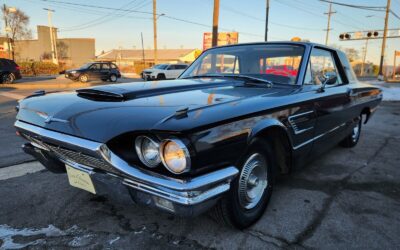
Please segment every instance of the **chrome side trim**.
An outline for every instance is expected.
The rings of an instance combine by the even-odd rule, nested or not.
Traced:
[[[305,112],[289,116],[288,119],[288,121],[293,129],[293,130],[296,135],[299,134],[303,133],[310,130],[314,128],[313,126],[307,128],[301,129],[299,130],[295,121],[294,120],[295,118],[303,116],[309,114],[314,113],[314,111],[308,111],[306,112]]]
[[[292,148],[295,150],[296,150],[312,142],[313,142],[326,135],[333,132],[338,129],[346,125],[346,123],[342,123],[344,124],[341,124],[326,132],[316,136],[311,139],[304,142]]]

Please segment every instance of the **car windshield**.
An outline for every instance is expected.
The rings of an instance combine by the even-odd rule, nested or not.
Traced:
[[[166,69],[168,66],[168,64],[159,64],[152,67],[155,69]]]
[[[230,77],[236,75],[246,76],[276,83],[287,84],[295,84],[298,74],[300,65],[304,52],[304,46],[300,45],[280,44],[262,44],[258,45],[241,45],[216,48],[205,51],[179,78],[194,78],[211,76],[215,77],[222,76]]]
[[[83,65],[78,69],[87,69],[92,65],[94,64],[92,63],[87,63]]]

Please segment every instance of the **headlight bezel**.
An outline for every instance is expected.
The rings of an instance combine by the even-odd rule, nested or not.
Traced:
[[[159,147],[161,160],[165,168],[172,173],[178,175],[188,172],[191,168],[191,162],[190,153],[186,145],[182,140],[175,138],[171,138],[169,139],[165,139],[161,142]],[[178,145],[179,149],[183,151],[185,158],[186,165],[183,171],[179,172],[174,171],[167,163],[164,157],[165,148],[168,143],[169,143],[172,142]]]
[[[160,142],[157,141],[151,137],[150,137],[146,135],[140,135],[135,138],[134,144],[136,152],[137,155],[142,163],[143,164],[148,167],[151,168],[155,168],[161,164],[160,149]],[[155,163],[150,162],[145,158],[142,146],[144,140],[148,140],[156,145],[157,145],[158,161]]]

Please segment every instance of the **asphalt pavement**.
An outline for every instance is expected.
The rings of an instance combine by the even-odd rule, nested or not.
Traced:
[[[275,189],[269,207],[260,221],[250,228],[242,231],[231,229],[217,223],[206,214],[195,218],[182,218],[125,201],[119,200],[114,196],[97,196],[69,186],[66,174],[55,175],[45,170],[36,162],[20,163],[30,160],[18,150],[21,141],[15,134],[12,126],[15,114],[14,108],[16,101],[9,97],[5,97],[0,90],[0,127],[1,135],[0,148],[0,193],[0,248],[59,249],[74,247],[81,249],[167,249],[172,248],[189,249],[236,249],[240,248],[253,249],[306,248],[343,249],[400,249],[400,153],[400,102],[383,102],[368,124],[363,127],[360,142],[355,148],[347,149],[336,147],[303,168],[281,179]],[[24,95],[28,93],[21,90],[8,90],[8,94]]]

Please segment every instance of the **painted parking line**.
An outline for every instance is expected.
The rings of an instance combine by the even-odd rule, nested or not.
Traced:
[[[0,169],[0,181],[2,180],[6,180],[12,178],[19,177],[30,173],[34,173],[42,170],[45,169],[39,162],[27,162],[29,163],[24,163],[7,167],[1,168]]]
[[[0,95],[6,97],[13,99],[19,100],[25,98],[26,96],[18,94],[7,92],[0,92]]]

